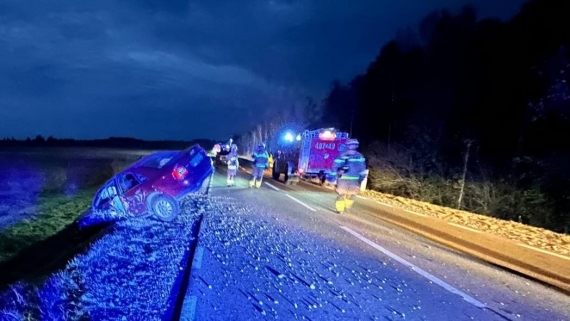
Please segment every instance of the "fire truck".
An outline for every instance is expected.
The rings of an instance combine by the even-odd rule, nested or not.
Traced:
[[[333,169],[334,160],[342,154],[346,149],[345,143],[348,138],[348,133],[335,130],[334,128],[323,128],[314,130],[305,130],[303,133],[296,136],[288,132],[283,135],[283,140],[285,143],[280,145],[280,148],[274,156],[274,163],[272,171],[272,178],[278,181],[283,173],[285,184],[296,185],[300,179],[318,179],[322,186],[325,182],[334,183],[336,180],[336,173]]]

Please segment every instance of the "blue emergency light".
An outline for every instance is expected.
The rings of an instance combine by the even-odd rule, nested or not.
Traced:
[[[288,132],[288,134],[287,132],[284,136],[285,141],[291,142],[295,139],[294,138],[293,134],[292,134]]]

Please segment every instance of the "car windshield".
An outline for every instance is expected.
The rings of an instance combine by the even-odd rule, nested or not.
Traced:
[[[95,198],[94,204],[93,204],[95,208],[99,208],[107,203],[113,199],[117,194],[117,190],[114,184],[110,183],[102,188],[99,193]]]

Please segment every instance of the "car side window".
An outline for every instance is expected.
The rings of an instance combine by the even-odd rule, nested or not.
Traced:
[[[139,184],[139,182],[135,176],[131,173],[126,173],[128,174],[123,175],[120,180],[120,185],[123,192],[123,193],[131,189]]]

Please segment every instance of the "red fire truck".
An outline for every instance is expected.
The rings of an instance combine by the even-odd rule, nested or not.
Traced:
[[[327,181],[332,182],[336,180],[336,172],[333,168],[334,160],[342,154],[346,149],[345,143],[348,138],[348,133],[335,130],[334,128],[322,128],[314,130],[307,130],[296,136],[288,132],[283,135],[283,141],[278,152],[274,156],[274,161],[272,177],[277,180],[284,174],[284,179],[286,184],[294,184],[298,183],[300,178],[307,179],[313,179],[318,178],[322,185]]]

